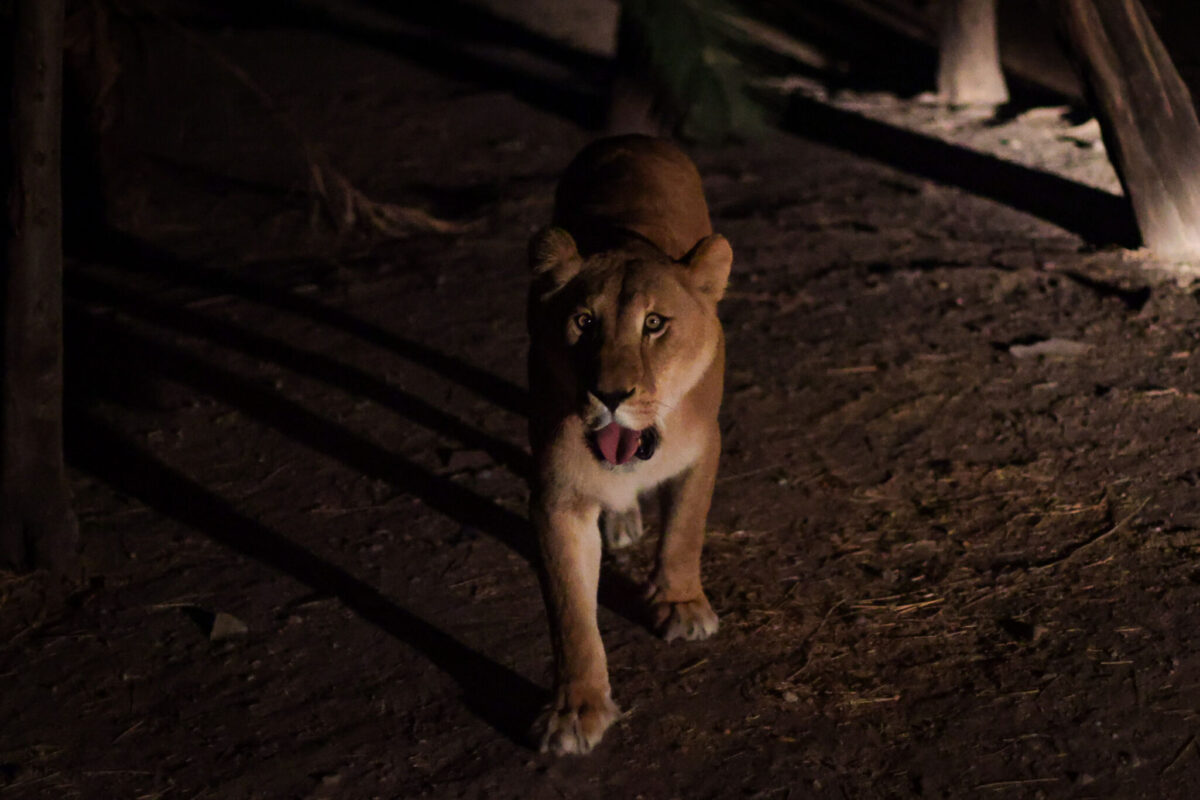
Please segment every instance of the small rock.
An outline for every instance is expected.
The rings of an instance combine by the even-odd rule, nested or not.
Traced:
[[[1071,111],[1071,107],[1066,105],[1060,105],[1056,106],[1041,106],[1030,109],[1022,113],[1017,117],[1017,121],[1035,123],[1058,122],[1066,117]]]
[[[223,612],[218,612],[214,615],[209,637],[211,641],[221,641],[242,636],[248,633],[248,628],[245,623],[233,615]]]
[[[998,621],[999,626],[1015,640],[1033,643],[1040,641],[1048,632],[1048,627],[1041,625],[1037,625],[1012,618],[1003,618]]]
[[[449,473],[479,470],[491,465],[492,459],[487,453],[481,450],[454,450],[443,455],[444,470]]]
[[[1014,344],[1009,347],[1010,354],[1017,358],[1028,358],[1042,356],[1060,358],[1069,358],[1084,355],[1094,347],[1090,344],[1061,338],[1051,338],[1029,344]]]
[[[308,800],[328,800],[339,795],[338,790],[342,781],[342,777],[340,773],[336,772],[319,773],[309,776],[316,781],[316,785],[313,790],[308,796]]]

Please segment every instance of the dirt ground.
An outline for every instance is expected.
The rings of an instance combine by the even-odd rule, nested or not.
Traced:
[[[91,580],[63,606],[43,606],[43,576],[0,577],[0,799],[35,798],[1186,798],[1200,796],[1200,448],[1200,322],[1194,290],[1162,276],[1150,258],[1118,248],[1129,227],[1092,130],[1061,110],[1019,110],[1002,120],[950,115],[877,93],[798,98],[781,131],[752,144],[694,149],[718,229],[734,243],[735,270],[722,313],[729,344],[723,456],[703,572],[722,630],[709,642],[663,644],[647,630],[638,599],[654,543],[606,560],[600,621],[622,718],[591,757],[554,759],[532,749],[527,729],[549,689],[549,644],[525,515],[525,241],[549,216],[556,175],[594,132],[581,125],[596,96],[521,73],[464,61],[402,26],[387,32],[300,18],[148,28],[125,75],[117,233],[78,250],[68,263],[69,458]],[[423,207],[470,230],[392,240],[314,228],[297,128],[371,198]]]

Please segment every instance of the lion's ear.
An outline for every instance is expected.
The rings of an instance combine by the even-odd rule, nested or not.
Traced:
[[[725,292],[732,264],[733,255],[731,247],[725,237],[719,234],[712,234],[699,242],[685,258],[698,289],[716,302],[722,298]]]
[[[548,227],[536,233],[529,243],[529,262],[535,278],[548,280],[557,287],[564,285],[579,271],[582,261],[575,241],[567,231],[558,227]]]

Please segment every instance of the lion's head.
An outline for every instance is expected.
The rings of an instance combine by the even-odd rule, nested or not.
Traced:
[[[536,235],[530,245],[530,262],[534,273],[529,317],[532,342],[550,373],[542,389],[552,391],[562,413],[578,414],[589,434],[589,442],[597,458],[613,467],[652,458],[671,411],[703,376],[722,346],[722,333],[715,309],[725,290],[732,262],[732,250],[723,235],[706,236],[683,258],[674,261],[649,242],[633,238],[620,248],[583,256],[569,232],[553,226]]]

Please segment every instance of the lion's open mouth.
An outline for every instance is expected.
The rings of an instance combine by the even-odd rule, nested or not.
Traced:
[[[624,465],[636,457],[641,460],[648,460],[653,455],[658,443],[658,433],[653,427],[638,431],[622,427],[616,421],[592,433],[591,442],[599,457],[610,464],[617,465]]]

